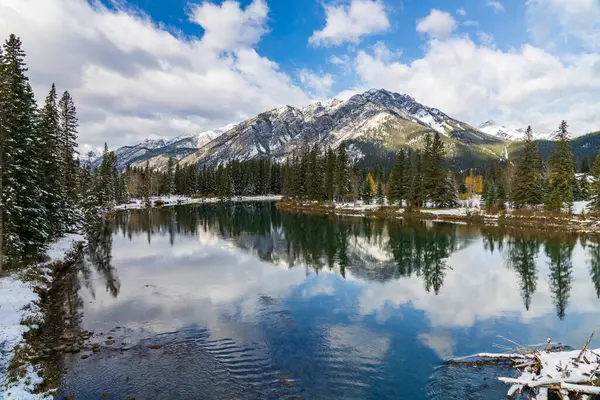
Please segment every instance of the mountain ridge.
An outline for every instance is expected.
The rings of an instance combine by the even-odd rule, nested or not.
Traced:
[[[189,135],[185,135],[166,141],[162,139],[145,141],[134,146],[124,146],[116,150],[118,168],[122,169],[129,165],[141,165],[148,161],[153,168],[163,168],[172,156],[183,164],[195,164],[213,166],[234,160],[269,159],[282,162],[305,145],[317,145],[322,149],[337,148],[342,142],[348,147],[352,156],[361,163],[387,162],[400,148],[407,147],[418,149],[423,147],[425,134],[438,132],[447,144],[447,155],[454,165],[467,167],[495,159],[503,160],[519,140],[522,129],[509,128],[493,121],[487,121],[476,128],[469,124],[453,118],[438,109],[421,104],[409,95],[391,92],[383,89],[372,89],[355,95],[344,101],[337,99],[313,102],[301,107],[286,105],[271,109],[246,120],[220,128]],[[537,135],[536,139],[544,140],[546,136]],[[99,158],[93,162],[99,164]]]

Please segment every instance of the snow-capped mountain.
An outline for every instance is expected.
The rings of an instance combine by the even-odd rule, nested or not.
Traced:
[[[229,124],[229,125],[211,130],[176,137],[166,142],[163,146],[173,146],[179,148],[200,148],[215,139],[228,130],[234,127],[237,124]]]
[[[381,89],[374,89],[355,95],[345,101],[334,99],[328,101],[314,102],[302,107],[283,106],[260,114],[240,123],[213,130],[179,137],[169,140],[148,140],[133,146],[125,146],[116,150],[118,167],[123,168],[127,165],[142,165],[148,160],[153,167],[161,167],[167,163],[169,157],[174,157],[184,164],[196,164],[215,165],[233,160],[244,160],[263,158],[282,161],[305,145],[318,145],[323,149],[330,147],[334,149],[344,142],[354,159],[384,162],[402,147],[421,148],[424,143],[425,134],[438,132],[448,144],[449,155],[456,159],[481,160],[493,158],[502,158],[504,154],[496,154],[493,145],[510,140],[516,133],[501,135],[488,124],[483,131],[451,117],[439,110],[419,103],[410,96]]]
[[[125,146],[118,148],[115,152],[117,160],[117,168],[122,169],[129,165],[140,165],[150,160],[152,167],[159,168],[167,164],[169,156],[178,159],[178,160],[196,151],[215,139],[228,130],[235,126],[235,124],[231,124],[224,127],[192,134],[179,136],[169,140],[160,139],[156,140],[151,139],[147,139],[142,142],[132,146]],[[100,156],[93,161],[91,165],[96,166],[101,163],[102,157]]]
[[[479,125],[478,130],[491,136],[507,141],[521,141],[525,139],[526,128],[518,128],[512,127],[498,123],[492,120],[489,120]],[[556,132],[542,133],[534,133],[533,134],[535,140],[549,140],[551,141],[556,140]]]
[[[317,144],[322,148],[336,148],[342,143],[353,147],[354,152],[359,157],[363,157],[375,151],[381,153],[390,153],[398,151],[400,147],[405,146],[419,148],[423,143],[424,134],[438,132],[454,145],[454,149],[499,142],[500,140],[479,131],[466,123],[453,119],[439,110],[422,105],[409,96],[382,90],[370,90],[362,94],[355,95],[346,101],[334,100],[312,103],[303,107],[284,106],[263,113],[239,124],[197,151],[182,159],[182,163],[197,163],[213,165],[232,160],[247,160],[257,158],[266,158],[282,160],[306,144],[312,145]]]
[[[478,126],[478,130],[487,134],[503,140],[512,141],[516,141],[523,140],[525,136],[525,129],[521,128],[508,127],[505,125],[499,124],[492,120],[490,120],[483,123]]]

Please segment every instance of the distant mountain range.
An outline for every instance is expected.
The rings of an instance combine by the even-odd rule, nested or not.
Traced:
[[[457,167],[469,167],[493,160],[510,158],[513,152],[518,153],[520,146],[518,142],[524,137],[524,129],[504,126],[493,121],[487,121],[476,128],[453,118],[437,109],[420,104],[407,95],[372,89],[364,93],[355,95],[345,101],[335,99],[324,102],[315,102],[300,108],[285,106],[267,111],[247,120],[221,128],[195,134],[182,136],[169,140],[147,140],[136,145],[119,147],[116,151],[118,168],[124,168],[128,165],[143,165],[148,161],[153,168],[163,168],[171,156],[183,164],[216,165],[234,160],[267,159],[282,161],[306,145],[318,145],[323,149],[336,148],[344,142],[350,154],[360,163],[389,162],[400,148],[407,147],[418,149],[423,146],[425,134],[439,132],[448,146],[448,156]],[[551,140],[553,135],[535,135],[540,141]],[[98,165],[101,158],[96,158],[92,164]]]

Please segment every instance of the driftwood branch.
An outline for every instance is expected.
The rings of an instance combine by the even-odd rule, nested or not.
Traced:
[[[585,352],[587,348],[591,342],[598,328],[595,328],[590,337],[581,351],[578,356],[575,360],[578,363]]]

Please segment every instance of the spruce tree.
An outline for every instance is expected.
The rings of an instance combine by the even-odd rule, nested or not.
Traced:
[[[93,175],[98,175],[95,179],[96,181],[97,189],[102,206],[105,206],[115,201],[116,163],[115,153],[109,150],[106,142],[105,144],[101,164],[98,173]],[[149,165],[147,163],[146,167],[148,171],[148,179],[150,179]],[[151,195],[149,191],[147,195]]]
[[[63,174],[62,183],[65,196],[65,221],[67,228],[71,228],[77,223],[80,218],[77,212],[76,206],[77,202],[77,176],[79,169],[79,163],[76,157],[77,153],[77,135],[78,121],[75,106],[73,100],[68,91],[64,91],[58,104],[60,155],[62,159]]]
[[[590,165],[588,157],[587,158],[587,154],[582,160],[579,173],[588,174],[590,171]]]
[[[343,143],[339,146],[336,161],[336,177],[337,197],[338,201],[343,201],[347,194],[349,190],[349,179],[348,158],[346,152],[345,146]]]
[[[433,206],[441,206],[452,195],[449,191],[447,176],[444,166],[444,145],[438,132],[432,137],[429,133],[426,137],[425,148],[423,158],[423,182],[426,198],[431,202]]]
[[[40,116],[39,133],[44,143],[42,160],[44,167],[44,181],[46,182],[43,199],[47,210],[51,211],[47,214],[46,218],[51,228],[51,237],[60,237],[67,229],[66,223],[67,217],[66,212],[68,204],[64,178],[65,174],[65,161],[63,157],[63,147],[61,141],[59,114],[57,102],[57,95],[55,85],[53,84],[47,97]]]
[[[363,182],[362,193],[362,199],[365,205],[366,204],[370,204],[371,202],[372,196],[371,189],[371,185],[369,181],[369,178],[370,177],[366,176]]]
[[[377,184],[377,203],[381,205],[384,204],[385,200],[385,194],[384,192],[382,180],[379,180]]]
[[[174,169],[175,161],[173,157],[169,157],[167,166],[166,177],[166,188],[167,192],[166,193],[167,195],[171,195],[175,194],[176,189],[175,184],[174,173]]]
[[[326,197],[329,202],[333,202],[336,193],[335,189],[336,167],[336,159],[335,152],[329,148],[326,155],[325,188],[325,193]]]
[[[537,145],[534,141],[531,127],[528,127],[526,132],[524,149],[522,158],[518,163],[515,172],[512,185],[512,203],[514,208],[521,208],[529,206],[536,206],[543,202],[543,196],[540,177],[541,169],[541,162]]]
[[[25,54],[21,47],[21,41],[12,33],[3,46],[3,50],[1,62],[3,71],[1,104],[2,108],[0,140],[2,147],[0,164],[2,168],[2,235],[3,239],[2,256],[15,262],[28,253],[34,253],[41,248],[49,236],[49,227],[45,219],[48,212],[42,199],[44,179],[44,167],[36,155],[43,144],[37,134],[37,108],[31,87],[25,74],[27,70],[24,59]]]
[[[562,121],[557,132],[557,139],[556,146],[550,158],[550,166],[549,185],[547,197],[546,208],[552,211],[560,211],[565,208],[571,211],[573,204],[573,195],[575,184],[575,173],[576,167],[571,149],[570,140],[568,132],[568,126],[566,121]]]
[[[407,162],[404,150],[398,152],[395,162],[394,162],[389,182],[388,196],[390,203],[397,203],[402,207],[402,202],[407,196],[406,184],[407,178]]]
[[[591,169],[591,173],[593,178],[593,181],[591,185],[591,205],[592,210],[596,212],[600,212],[600,150],[598,154],[595,158]]]
[[[458,200],[458,192],[456,183],[452,173],[448,172],[449,173],[445,173],[445,177],[443,181],[443,185],[440,190],[437,204],[443,207],[447,207],[451,208],[453,207],[457,207],[459,203]]]
[[[415,153],[412,158],[411,167],[411,183],[409,196],[410,202],[410,206],[419,207],[423,206],[426,198],[425,195],[425,191],[423,181],[423,169],[422,158],[419,153]]]

